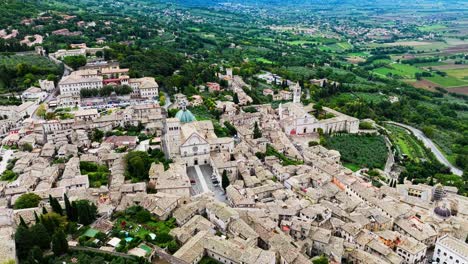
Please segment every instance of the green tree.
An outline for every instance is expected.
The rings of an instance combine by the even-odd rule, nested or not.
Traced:
[[[41,197],[36,194],[32,193],[27,193],[22,195],[15,201],[14,208],[17,209],[21,209],[37,207],[40,201],[42,200]]]
[[[15,180],[16,179],[18,175],[14,172],[12,170],[8,170],[8,169],[4,171],[0,178],[0,180],[5,181],[6,181],[10,182]]]
[[[46,114],[46,108],[45,104],[41,104],[41,106],[40,104],[36,111],[37,116],[44,118],[45,118]]]
[[[167,245],[167,248],[170,253],[173,254],[180,248],[179,246],[175,240],[170,241]]]
[[[53,235],[52,240],[52,251],[54,252],[55,256],[59,256],[66,253],[68,250],[68,244],[65,233],[61,230],[59,230]]]
[[[35,225],[30,228],[30,233],[31,237],[35,244],[36,245],[40,247],[42,249],[49,249],[50,247],[51,239],[47,230],[45,227],[42,223],[36,223]]]
[[[262,137],[262,133],[259,127],[257,122],[254,123],[253,138],[256,139],[257,139]]]
[[[321,114],[323,110],[323,106],[321,102],[319,102],[315,104],[314,103],[313,107],[315,111],[315,116],[317,117]]]
[[[76,214],[74,214],[74,210],[66,194],[64,194],[64,197],[65,209],[68,220],[72,221],[76,221]]]
[[[237,93],[234,93],[233,100],[233,101],[235,104],[239,104],[240,103],[239,98]]]
[[[136,213],[134,218],[136,222],[141,223],[145,223],[151,220],[151,213],[148,211],[144,209],[143,209]]]
[[[173,237],[167,233],[161,233],[157,235],[155,239],[156,243],[161,244],[167,243],[171,241],[172,239],[173,241]]]
[[[37,214],[35,210],[34,212],[35,222],[38,223],[40,222],[40,219]]]
[[[22,225],[19,225],[16,231],[15,236],[15,241],[16,245],[17,255],[19,259],[25,259],[28,255],[28,253],[31,248],[34,244],[35,242],[33,241],[28,228]]]
[[[94,129],[93,130],[91,136],[91,140],[97,142],[101,142],[104,136],[104,132],[103,131],[96,128]]]
[[[229,179],[227,175],[227,171],[225,170],[223,170],[222,177],[222,187],[225,191],[226,189],[230,184],[230,183]]]
[[[44,263],[43,257],[43,253],[41,249],[37,246],[34,246],[29,252],[29,254],[27,260],[30,264],[39,264]]]
[[[64,58],[63,60],[65,64],[76,70],[80,67],[85,65],[87,61],[85,56],[79,55],[81,56],[69,56]]]
[[[61,215],[63,215],[63,210],[60,204],[56,198],[53,198],[49,193],[49,202],[51,206],[53,211]]]
[[[329,262],[328,258],[324,256],[320,256],[320,257],[313,260],[312,263],[315,264],[328,264]]]
[[[24,220],[24,219],[20,214],[20,225],[24,227],[28,227],[28,226]]]
[[[93,223],[97,216],[97,208],[94,204],[87,200],[79,200],[74,203],[78,217],[77,222],[84,225],[88,225],[92,223]]]
[[[20,149],[23,151],[31,152],[33,150],[33,146],[29,143],[24,143],[21,147]]]
[[[160,106],[164,106],[166,103],[166,97],[163,95],[159,97],[159,102]]]
[[[59,229],[64,229],[67,223],[66,218],[54,212],[52,212],[41,215],[41,222],[47,230],[49,234],[53,234],[54,233]]]
[[[151,165],[151,161],[149,157],[147,152],[139,151],[130,151],[126,156],[126,165],[127,173],[128,177],[133,179],[137,181],[142,181],[147,180],[149,176],[148,172]]]

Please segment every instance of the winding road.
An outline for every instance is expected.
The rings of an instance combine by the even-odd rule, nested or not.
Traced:
[[[410,131],[410,132],[423,142],[426,147],[432,151],[432,152],[439,161],[440,162],[450,168],[452,173],[456,175],[461,176],[463,175],[463,171],[457,168],[451,164],[443,154],[437,147],[432,140],[425,136],[423,132],[420,130],[415,128],[408,125],[403,124],[391,121],[386,122],[403,128]]]

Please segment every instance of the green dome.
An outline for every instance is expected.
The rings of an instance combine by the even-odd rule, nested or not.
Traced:
[[[188,123],[196,120],[195,116],[188,110],[179,110],[176,115],[175,117],[179,119],[181,123]]]

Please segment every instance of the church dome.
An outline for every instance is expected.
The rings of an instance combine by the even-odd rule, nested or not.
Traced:
[[[451,212],[450,209],[444,206],[439,206],[434,209],[434,213],[440,217],[445,218],[447,218],[451,216]]]
[[[188,110],[184,109],[178,111],[175,117],[180,120],[181,123],[187,123],[191,122],[196,121],[196,119],[194,115]]]

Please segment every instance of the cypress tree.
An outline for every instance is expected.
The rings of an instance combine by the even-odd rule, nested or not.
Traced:
[[[44,207],[42,207],[42,214],[47,214],[48,212],[46,208]]]
[[[20,214],[20,226],[22,226],[26,228],[28,228],[28,227],[24,220],[22,216]]]
[[[73,201],[71,204],[72,217],[74,217],[70,220],[77,222],[79,217],[78,213],[78,209],[76,201]]]
[[[65,208],[66,214],[69,220],[71,221],[75,221],[75,218],[73,212],[73,208],[66,194],[64,194],[64,198]]]
[[[36,224],[40,222],[40,219],[37,214],[35,210],[34,212],[35,222]]]
[[[56,198],[53,198],[49,193],[49,201],[53,211],[61,215],[63,215],[63,210],[60,204]]]
[[[19,225],[16,231],[15,235],[15,239],[17,255],[19,259],[26,259],[28,255],[29,250],[30,250],[34,243],[31,238],[30,233],[28,228],[22,225]]]
[[[29,252],[28,259],[28,263],[44,263],[43,254],[42,250],[37,246],[34,246]]]
[[[59,230],[53,235],[52,242],[52,251],[54,252],[55,256],[59,256],[67,252],[68,250],[68,243],[66,239],[65,233],[61,230]]]
[[[233,101],[235,104],[239,104],[240,103],[239,98],[237,93],[234,93],[233,100]]]
[[[36,224],[30,228],[30,233],[32,241],[34,241],[34,244],[38,246],[42,249],[49,249],[50,247],[51,239],[49,234],[47,230],[43,224],[39,223]]]
[[[227,175],[227,171],[225,169],[222,174],[222,187],[225,191],[226,189],[230,184],[230,183],[229,179]]]
[[[257,122],[254,123],[253,138],[256,139],[261,138],[262,136],[262,132],[261,132]]]

